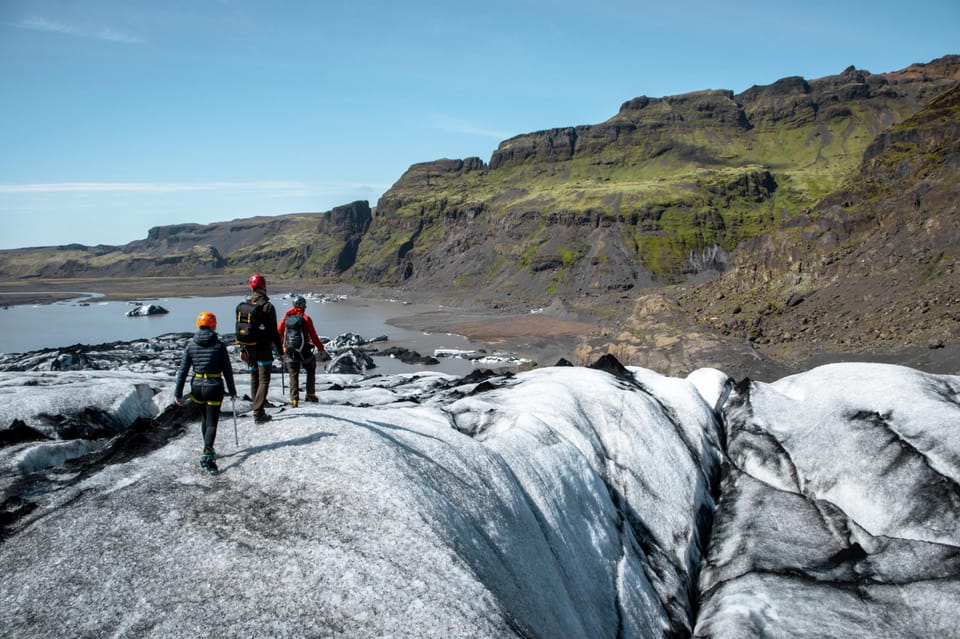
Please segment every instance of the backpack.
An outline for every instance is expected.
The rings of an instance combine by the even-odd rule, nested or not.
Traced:
[[[306,338],[304,327],[305,322],[302,314],[295,313],[284,316],[285,328],[285,348],[288,353],[298,353],[305,356],[309,351],[309,343]]]
[[[236,343],[243,345],[254,345],[262,341],[266,332],[263,304],[253,304],[248,299],[238,305],[236,309]]]

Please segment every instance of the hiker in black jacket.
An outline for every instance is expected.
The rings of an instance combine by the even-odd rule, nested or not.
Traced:
[[[253,274],[248,281],[252,292],[248,299],[237,306],[237,342],[243,345],[244,350],[241,358],[246,362],[250,375],[250,393],[255,424],[263,424],[273,419],[265,410],[272,371],[274,351],[283,359],[283,347],[277,328],[276,310],[266,293],[266,280],[262,274]],[[246,316],[245,310],[251,307],[255,308],[251,318],[251,326],[245,330],[241,327],[241,316]]]
[[[226,390],[232,399],[236,400],[236,388],[234,382],[233,372],[226,346],[215,332],[217,321],[213,313],[205,311],[200,313],[196,323],[198,330],[184,349],[174,391],[175,402],[180,407],[183,403],[182,395],[188,372],[193,369],[189,399],[200,405],[202,418],[201,429],[203,440],[203,450],[200,465],[209,472],[217,472],[214,445],[222,402]]]

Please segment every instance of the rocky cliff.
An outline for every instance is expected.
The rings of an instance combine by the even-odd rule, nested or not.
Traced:
[[[329,212],[296,214],[242,219],[203,225],[193,223],[150,228],[147,238],[118,247],[73,245],[0,251],[0,279],[94,277],[131,277],[209,275],[257,270],[315,278],[336,277],[353,267],[358,245],[370,225],[372,215],[368,202],[362,201],[334,208]]]
[[[755,238],[740,251],[735,266],[717,280],[684,294],[687,305],[698,315],[712,318],[712,324],[722,333],[751,340],[772,350],[808,353],[820,350],[893,350],[907,346],[941,348],[946,344],[960,342],[960,286],[958,277],[960,249],[960,87],[956,87],[933,100],[917,114],[879,134],[867,148],[858,170],[838,189],[820,200],[816,205],[774,231]]]
[[[485,290],[526,299],[544,299],[555,295],[586,296],[707,278],[726,267],[731,251],[783,222],[792,220],[854,173],[868,145],[884,131],[960,80],[960,57],[951,56],[889,74],[874,74],[851,67],[836,76],[812,80],[790,78],[739,93],[713,90],[663,98],[638,97],[623,104],[614,118],[597,125],[558,128],[517,136],[501,143],[487,164],[476,158],[414,164],[380,200],[369,237],[375,240],[361,244],[355,276],[366,282],[402,284],[411,288],[450,286],[467,294]]]

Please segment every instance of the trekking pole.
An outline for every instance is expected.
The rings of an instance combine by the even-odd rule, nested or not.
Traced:
[[[285,359],[281,354],[281,377],[282,393],[285,398],[286,396],[286,386],[285,382],[286,378],[286,372]]]
[[[231,398],[232,405],[233,421],[234,428],[235,434],[235,443],[237,447],[239,446],[237,430],[237,418],[235,406],[235,398]]]

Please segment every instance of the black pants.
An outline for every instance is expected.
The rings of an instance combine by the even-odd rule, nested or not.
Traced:
[[[204,404],[201,408],[201,413],[202,419],[201,426],[201,430],[204,446],[204,452],[213,450],[217,431],[219,418],[221,410],[221,405]]]
[[[201,419],[201,432],[203,439],[204,451],[213,450],[224,393],[223,385],[219,379],[204,379],[195,377],[192,381],[190,399],[200,405]]]

